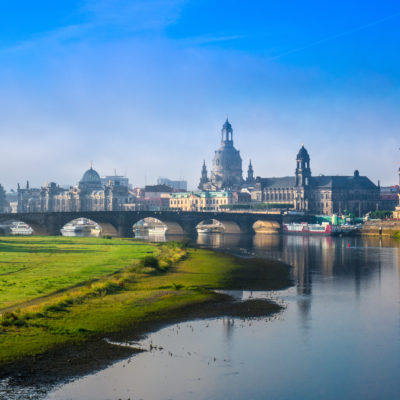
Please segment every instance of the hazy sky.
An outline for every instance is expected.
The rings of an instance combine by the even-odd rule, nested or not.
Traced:
[[[352,174],[355,169],[384,185],[397,183],[397,169],[400,163],[400,5],[399,1],[338,0],[334,1],[198,0],[67,0],[47,1],[0,1],[0,131],[1,135],[0,182],[8,189],[29,179],[32,186],[42,186],[47,180],[62,184],[76,184],[93,159],[95,169],[102,175],[116,173],[126,174],[134,185],[154,184],[158,176],[188,179],[190,188],[197,186],[203,158],[210,169],[212,157],[220,142],[220,130],[227,113],[233,126],[235,146],[241,151],[244,173],[251,157],[257,177],[293,175],[297,150],[303,142],[310,153],[312,174]]]

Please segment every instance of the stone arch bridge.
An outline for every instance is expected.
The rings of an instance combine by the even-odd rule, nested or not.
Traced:
[[[123,237],[133,237],[132,229],[134,224],[143,219],[149,217],[155,218],[167,225],[167,234],[181,234],[192,235],[196,233],[196,225],[205,220],[215,219],[223,225],[226,233],[254,233],[254,229],[257,225],[267,232],[280,232],[283,222],[304,221],[310,220],[310,217],[290,215],[258,213],[212,212],[186,212],[164,211],[80,211],[78,212],[60,212],[26,213],[0,214],[0,223],[8,221],[18,221],[27,223],[33,228],[34,234],[45,235],[61,235],[60,229],[70,221],[79,218],[87,218],[99,224],[102,229],[102,234]]]

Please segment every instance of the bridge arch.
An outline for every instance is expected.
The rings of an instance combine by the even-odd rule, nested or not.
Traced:
[[[47,228],[44,226],[34,221],[32,221],[28,218],[13,218],[11,214],[8,218],[4,218],[0,219],[0,224],[4,226],[4,234],[13,234],[11,228],[12,226],[16,227],[16,224],[23,224],[27,226],[27,230],[21,225],[20,229],[17,226],[17,232],[20,231],[19,235],[46,235],[48,234]],[[30,227],[33,232],[28,233]],[[22,233],[25,229],[26,233]],[[18,235],[16,232],[15,235]]]
[[[60,233],[64,236],[82,236],[86,237],[92,236],[97,237],[106,234],[110,235],[112,233],[116,234],[116,230],[112,227],[112,232],[103,232],[108,229],[104,227],[104,225],[102,229],[101,225],[90,219],[81,217],[83,218],[76,218],[68,222],[60,229]]]
[[[140,230],[144,230],[148,232],[153,230],[154,234],[163,235],[167,234],[170,235],[181,235],[185,234],[183,227],[177,222],[162,218],[162,219],[151,216],[145,217],[137,221],[133,225],[133,230],[135,231]]]
[[[115,237],[119,236],[119,231],[113,220],[109,220],[103,217],[102,213],[87,213],[83,212],[81,213],[61,213],[60,218],[55,222],[56,228],[54,229],[56,234],[63,235],[62,230],[68,225],[77,221],[84,221],[83,225],[85,226],[93,224],[93,229],[97,229],[96,236],[109,236]],[[78,235],[81,236],[94,236],[96,235]],[[89,228],[84,228],[87,230]]]
[[[281,230],[281,226],[279,222],[277,221],[272,221],[258,220],[254,222],[252,227],[255,233],[258,234],[275,234],[280,232]]]
[[[241,228],[238,223],[224,219],[219,219],[215,217],[211,218],[206,218],[201,220],[197,222],[196,227],[197,233],[201,233],[203,228],[205,233],[219,233],[234,234],[238,234],[242,232]],[[211,232],[207,232],[208,229]]]

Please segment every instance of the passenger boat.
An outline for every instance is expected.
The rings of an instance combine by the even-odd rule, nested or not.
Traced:
[[[64,234],[73,234],[82,232],[83,230],[82,226],[75,225],[71,223],[67,223],[61,230],[61,232]]]
[[[301,223],[283,223],[283,232],[287,234],[308,235],[323,235],[332,236],[341,234],[342,230],[340,226],[336,225],[332,225],[328,223],[316,224],[308,224],[306,221]]]
[[[154,235],[163,234],[166,232],[167,228],[167,226],[163,225],[154,225],[148,228],[148,232],[150,235]]]
[[[204,225],[197,228],[198,235],[199,234],[204,234],[219,233],[223,233],[224,229],[220,226],[212,225]]]
[[[32,226],[31,228],[28,224],[21,222],[14,222],[10,227],[10,228],[12,235],[32,235],[33,231]]]
[[[96,235],[98,236],[100,232],[100,228],[97,224],[90,221],[84,218],[80,218],[67,224],[61,229],[61,233],[65,236],[86,235]]]

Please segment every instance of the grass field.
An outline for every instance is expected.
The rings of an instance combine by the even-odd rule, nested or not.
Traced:
[[[111,240],[95,238],[33,237],[4,237],[0,239],[0,312],[4,308],[44,296],[78,284],[91,281],[116,272],[128,266],[133,260],[140,259],[149,254],[153,254],[155,250],[154,246],[117,239]]]
[[[1,286],[0,303],[3,308],[0,324],[0,367],[28,356],[34,356],[67,344],[80,343],[126,329],[139,330],[146,324],[173,316],[176,310],[217,300],[221,297],[211,289],[221,288],[242,289],[278,289],[289,285],[288,268],[282,264],[257,260],[241,260],[229,255],[206,250],[188,249],[176,243],[158,245],[139,243],[128,239],[60,238],[49,237],[13,238],[0,238],[0,262]]]

